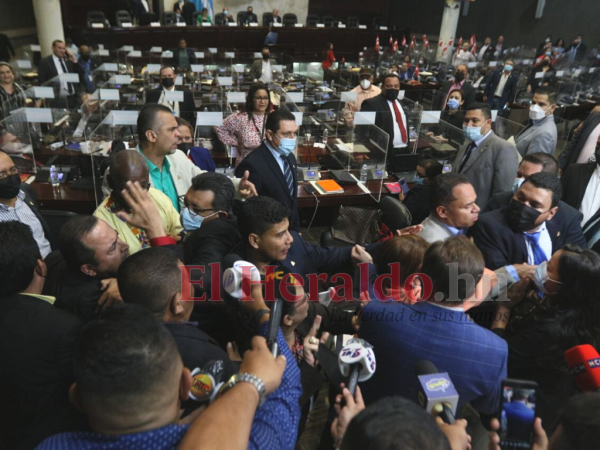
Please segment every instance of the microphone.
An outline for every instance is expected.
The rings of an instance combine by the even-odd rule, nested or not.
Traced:
[[[600,392],[600,356],[597,350],[589,344],[575,346],[565,353],[565,359],[570,371],[573,375],[576,383],[579,389],[584,392]]]
[[[340,352],[338,362],[342,375],[348,377],[347,386],[353,397],[355,394],[357,383],[370,379],[374,373],[376,368],[376,361],[372,346],[363,339],[354,338],[349,340]]]
[[[459,396],[448,374],[439,372],[433,363],[427,360],[421,360],[416,363],[415,368],[415,374],[418,378],[419,384],[419,391],[418,396],[419,402],[425,409],[428,412],[435,416],[440,416],[445,423],[452,424],[455,422],[455,415]]]
[[[310,143],[311,135],[310,133],[306,133],[306,138],[308,150],[309,156],[309,163],[308,170],[312,169],[311,168],[311,159],[312,161],[311,152],[311,147]]]
[[[226,256],[223,260],[223,266],[228,268],[223,272],[223,286],[226,292],[232,297],[240,300],[244,296],[243,289],[243,278],[244,274],[250,274],[250,281],[261,281],[260,274],[257,268],[249,262],[242,260],[239,256],[231,254]],[[243,269],[244,267],[250,267],[245,269]]]

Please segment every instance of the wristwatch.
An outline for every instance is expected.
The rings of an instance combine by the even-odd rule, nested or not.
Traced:
[[[234,387],[238,383],[242,382],[246,382],[252,384],[257,390],[259,394],[259,402],[258,407],[262,406],[266,399],[266,388],[264,382],[258,377],[252,374],[248,373],[238,373],[231,376],[229,380],[220,388],[219,392],[219,396],[223,395],[227,391]]]

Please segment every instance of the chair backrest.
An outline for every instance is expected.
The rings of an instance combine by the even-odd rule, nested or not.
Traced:
[[[50,244],[52,249],[55,250],[58,248],[58,239],[60,231],[63,225],[78,214],[68,211],[42,210],[40,212],[43,218],[44,218],[48,225],[50,236],[46,236]]]
[[[101,11],[89,11],[87,14],[87,19],[88,27],[91,27],[93,23],[94,24],[102,24],[106,27],[110,26],[103,12]]]
[[[318,24],[320,20],[320,18],[318,15],[314,14],[309,14],[308,16],[307,14],[306,25],[307,27],[311,26],[312,27],[316,26],[317,22]]]
[[[335,20],[333,16],[329,15],[324,15],[322,19],[323,22],[326,27],[332,27]]]
[[[244,18],[245,20],[246,11],[240,11],[237,13],[236,20],[238,24],[243,24]]]
[[[292,26],[297,23],[298,23],[298,20],[296,14],[290,13],[285,13],[282,18],[282,22],[284,26]]]
[[[378,29],[382,24],[383,26],[383,19],[380,17],[375,17],[373,20],[373,25],[375,29]]]
[[[202,11],[195,11],[192,16],[192,19],[193,25],[197,25],[198,21],[197,20],[198,16],[200,16],[202,15]]]
[[[116,12],[115,17],[117,26],[122,26],[123,23],[132,23],[132,19],[130,14],[128,11],[124,10],[120,10]]]
[[[168,11],[163,13],[163,25],[173,25],[177,23],[177,17],[175,12],[171,11]]]
[[[139,25],[144,26],[146,26],[153,22],[157,22],[158,20],[158,16],[153,12],[145,12],[140,15],[139,24]]]
[[[412,218],[410,213],[404,204],[396,198],[392,196],[386,196],[380,199],[379,206],[383,212],[382,222],[385,223],[392,232],[408,227],[411,224]]]
[[[220,25],[224,24],[225,19],[223,13],[219,13],[215,14],[215,23],[216,25]]]
[[[360,20],[358,17],[354,16],[349,16],[347,20],[347,24],[348,28],[358,28],[359,24],[360,24]]]
[[[264,27],[268,26],[270,22],[271,22],[273,17],[273,13],[271,12],[265,12],[267,13],[263,13],[262,19],[262,23]]]

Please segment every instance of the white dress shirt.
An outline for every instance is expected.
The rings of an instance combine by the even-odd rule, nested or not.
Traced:
[[[582,227],[600,208],[600,197],[599,193],[600,187],[600,166],[597,164],[595,169],[589,181],[580,207],[580,211],[583,215],[583,220],[581,223]]]
[[[490,45],[484,45],[480,51],[478,55],[477,59],[479,62],[483,61],[483,58],[485,53],[489,46]]]
[[[392,115],[393,129],[394,134],[393,139],[393,148],[402,148],[407,146],[407,142],[402,141],[402,136],[396,117],[394,109],[392,102],[388,100],[388,104]],[[408,140],[408,135],[409,131],[406,117],[402,107],[399,101],[395,100],[401,115],[403,124],[404,124],[407,138]]]
[[[147,12],[151,11],[149,9],[149,5],[147,1],[148,0],[141,0],[141,2],[146,12]]]
[[[176,86],[172,86],[170,89],[166,88],[163,87],[163,92],[162,92],[160,97],[158,103],[163,105],[166,106],[172,110],[175,116],[179,117],[180,115],[180,109],[179,102],[173,101],[169,101],[165,100],[165,92],[168,91],[174,91]]]
[[[546,256],[546,260],[549,261],[552,256],[552,242],[548,231],[546,226],[546,222],[543,222],[538,231],[540,234],[539,238],[538,243],[540,247]],[[528,233],[522,233],[524,234],[523,238],[526,244],[528,257],[528,265],[534,265],[534,258],[533,249],[530,240],[524,235]]]
[[[262,74],[258,81],[260,81],[264,83],[270,83],[272,80],[272,71],[270,61],[264,61],[263,59],[262,64]]]
[[[52,56],[57,72],[57,73],[60,77],[61,74],[68,73],[63,70],[63,67],[60,60],[57,56],[53,54]],[[69,95],[68,88],[68,83],[64,82],[60,82],[60,89],[59,96],[62,97],[66,97]],[[66,68],[66,61],[63,59],[65,66]]]
[[[503,71],[500,81],[496,90],[494,94],[495,97],[501,97],[506,83],[510,75],[510,73],[507,74],[507,73]]]

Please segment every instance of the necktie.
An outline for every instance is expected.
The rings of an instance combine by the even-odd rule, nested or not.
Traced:
[[[284,173],[284,177],[286,181],[287,188],[290,195],[293,199],[294,188],[294,184],[293,175],[291,171],[290,166],[285,157],[281,156],[283,163]]]
[[[477,146],[474,142],[471,142],[467,148],[465,154],[464,158],[461,164],[459,170],[460,174],[463,170],[473,151]]]
[[[600,220],[599,211],[587,221],[583,228],[583,233],[586,240],[588,244],[588,248],[593,247],[596,242],[600,239]]]
[[[403,143],[407,143],[407,136],[406,129],[403,122],[402,117],[397,104],[397,101],[393,100],[392,103],[396,119],[397,124],[398,123],[401,134],[402,140]]]
[[[63,59],[61,58],[58,60],[60,61],[63,72],[64,74],[69,73],[67,69],[66,65]],[[67,83],[67,89],[70,95],[71,94],[73,93],[73,87],[71,83]]]
[[[533,254],[534,260],[534,265],[538,265],[543,262],[547,261],[547,257],[545,253],[542,249],[539,244],[539,240],[541,232],[529,234],[525,233],[524,236],[529,242],[531,246]]]

